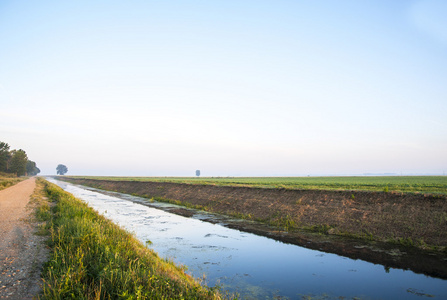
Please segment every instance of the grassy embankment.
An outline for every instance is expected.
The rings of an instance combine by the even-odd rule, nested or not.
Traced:
[[[0,190],[2,190],[6,188],[16,184],[29,177],[17,177],[16,175],[0,172]]]
[[[424,193],[436,193],[447,194],[447,176],[363,176],[341,177],[114,177],[70,176],[76,178],[87,178],[100,180],[135,181],[168,182],[207,185],[230,186],[238,186],[264,188],[278,188],[293,189],[316,190],[343,190],[401,192]]]
[[[203,286],[197,281],[185,273],[183,269],[166,260],[162,259],[154,252],[146,247],[129,233],[97,213],[85,203],[79,200],[55,185],[39,179],[38,184],[43,184],[45,192],[50,202],[41,203],[37,211],[37,216],[40,221],[47,221],[40,229],[49,233],[49,245],[52,250],[51,258],[44,268],[43,275],[44,280],[43,299],[192,299],[221,299],[218,291]]]
[[[389,186],[397,185],[395,177],[381,177],[383,191],[373,191],[343,190],[343,186],[340,182],[337,190],[284,188],[277,177],[278,188],[263,185],[260,189],[260,182],[266,183],[272,178],[231,178],[237,184],[228,186],[227,178],[216,179],[210,178],[201,179],[157,178],[135,178],[93,177],[87,180],[77,176],[73,181],[66,177],[65,179],[73,182],[107,190],[117,191],[203,210],[261,222],[291,231],[296,230],[307,230],[325,234],[330,234],[397,243],[427,249],[442,250],[447,249],[447,197],[444,193],[447,189],[446,185],[447,177],[413,177],[412,192],[403,193],[389,190]],[[352,177],[348,178],[320,178],[320,182],[329,181],[347,181],[350,187],[364,185],[369,180],[368,186],[372,187],[377,178],[373,177],[363,178]],[[293,178],[289,182],[307,181],[307,178]],[[429,188],[438,192],[431,194],[423,192]],[[405,178],[399,178],[402,187]],[[415,189],[416,184],[425,188]],[[247,187],[240,184],[253,183]],[[355,182],[356,178],[364,183]],[[205,185],[198,184],[207,181]],[[184,184],[193,182],[197,184]]]

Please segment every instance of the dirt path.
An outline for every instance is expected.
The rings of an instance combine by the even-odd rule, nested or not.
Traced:
[[[32,212],[29,205],[30,197],[36,187],[35,178],[30,178],[4,190],[0,191],[0,298],[5,299],[31,299],[39,292],[40,274],[40,268],[42,264],[46,259],[47,251],[43,243],[43,238],[34,234],[35,229],[35,225],[30,222],[30,213]]]

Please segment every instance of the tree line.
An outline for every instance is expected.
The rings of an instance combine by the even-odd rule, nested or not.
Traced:
[[[10,150],[10,146],[6,143],[0,141],[0,172],[15,174],[17,176],[25,176],[23,175],[32,176],[37,175],[40,171],[35,162],[28,159],[28,157],[25,151],[21,149],[17,150]]]

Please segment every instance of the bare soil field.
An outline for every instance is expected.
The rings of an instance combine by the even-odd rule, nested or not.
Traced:
[[[34,222],[31,214],[33,206],[30,202],[30,198],[36,187],[35,178],[30,178],[15,185],[0,191],[0,298],[9,299],[32,299],[39,293],[41,280],[40,275],[41,267],[47,258],[48,252],[44,244],[44,237],[38,236],[34,234],[36,226]]]

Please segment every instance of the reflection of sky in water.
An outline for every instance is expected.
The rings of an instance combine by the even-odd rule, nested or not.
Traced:
[[[198,278],[205,274],[209,287],[219,283],[228,291],[236,291],[243,295],[250,295],[254,298],[279,295],[297,299],[301,295],[323,295],[351,297],[357,296],[366,299],[420,299],[417,293],[435,295],[439,299],[447,299],[447,282],[411,272],[393,269],[386,273],[383,266],[346,258],[334,254],[330,254],[280,242],[270,239],[190,218],[183,217],[122,199],[83,189],[63,182],[56,183],[77,197],[85,201],[99,212],[135,234],[143,242],[150,240],[153,244],[149,246],[162,257],[169,258],[178,264],[188,266],[188,271]]]

